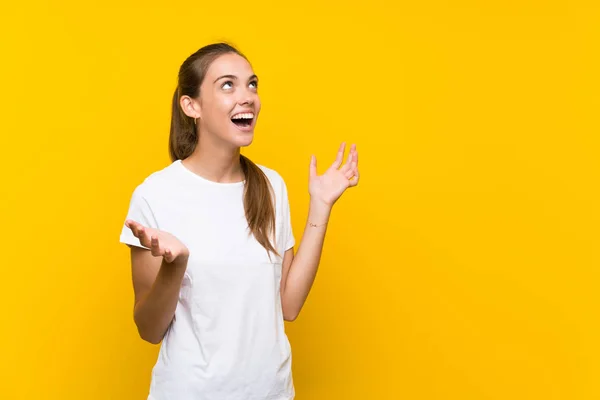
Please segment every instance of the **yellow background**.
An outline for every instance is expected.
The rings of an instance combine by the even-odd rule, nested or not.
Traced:
[[[345,194],[335,207],[317,280],[299,319],[286,325],[292,346],[298,400],[363,399],[545,399],[600,399],[599,180],[599,6],[578,1],[370,1],[362,3],[311,1],[296,3],[244,2],[36,1],[7,2],[0,6],[1,88],[2,237],[0,395],[1,399],[145,399],[157,348],[138,339],[132,317],[133,297],[127,248],[117,242],[131,192],[144,177],[168,163],[167,142],[171,99],[180,62],[203,44],[228,39],[248,55],[261,79],[262,112],[253,145],[243,151],[255,161],[278,170],[288,182],[295,234],[300,241],[308,204],[307,178],[310,153],[317,156],[320,172],[332,162],[340,141],[357,142],[360,154],[361,184]]]

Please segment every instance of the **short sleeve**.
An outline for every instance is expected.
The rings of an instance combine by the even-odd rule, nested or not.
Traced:
[[[287,189],[285,182],[282,179],[282,231],[283,243],[285,244],[284,251],[286,251],[291,248],[295,245],[295,239],[292,228],[290,206]]]
[[[133,192],[130,200],[129,209],[126,218],[137,222],[147,227],[158,229],[158,225],[153,212],[147,200],[141,192],[141,188],[139,185]],[[124,220],[120,236],[120,242],[126,244],[149,249],[139,243],[139,239],[134,236],[131,230],[125,225]]]

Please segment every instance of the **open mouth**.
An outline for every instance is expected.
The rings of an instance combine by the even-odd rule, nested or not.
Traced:
[[[241,128],[247,128],[251,126],[254,118],[254,114],[252,113],[242,113],[234,115],[231,119],[231,121],[237,126]]]

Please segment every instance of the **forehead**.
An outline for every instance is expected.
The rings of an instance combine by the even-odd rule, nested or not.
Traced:
[[[216,79],[224,75],[233,75],[241,79],[246,79],[254,74],[252,67],[246,59],[234,53],[228,53],[218,57],[212,62],[207,71],[205,80],[211,83]]]

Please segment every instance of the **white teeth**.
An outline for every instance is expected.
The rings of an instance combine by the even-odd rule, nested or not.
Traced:
[[[232,119],[252,119],[254,118],[254,114],[252,113],[241,113],[233,116]]]

